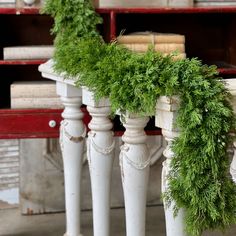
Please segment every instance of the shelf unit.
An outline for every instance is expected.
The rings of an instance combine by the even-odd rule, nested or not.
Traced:
[[[46,60],[0,60],[0,65],[39,65],[46,62]]]
[[[224,77],[236,77],[236,6],[232,7],[193,7],[171,8],[101,8],[96,10],[103,17],[104,22],[100,29],[106,41],[114,39],[119,32],[125,28],[127,33],[135,31],[153,30],[154,31],[180,33],[186,35],[186,51],[188,56],[193,57],[198,57],[208,64],[215,61],[225,61],[227,66],[219,67],[219,74]],[[21,8],[10,7],[6,8],[0,8],[0,28],[3,39],[0,39],[0,47],[6,46],[15,42],[25,43],[24,40],[31,44],[36,38],[36,43],[52,42],[52,38],[49,33],[52,23],[52,19],[48,16],[41,15],[38,8],[27,7]],[[58,125],[54,128],[50,128],[48,125],[49,120],[54,119],[59,124],[61,117],[61,109],[34,109],[12,110],[7,107],[9,102],[0,106],[0,138],[36,138],[59,137]],[[23,71],[22,74],[26,74],[33,79],[37,78],[42,79],[37,69],[38,65],[45,62],[45,60],[4,60],[0,59],[0,75],[5,83],[5,87],[0,88],[0,100],[2,100],[10,94],[5,91],[14,78],[13,77],[19,74],[19,80],[24,77],[19,71]],[[147,134],[160,134],[160,130],[149,130]],[[85,110],[85,123],[89,121],[88,115]],[[116,134],[121,135],[123,131],[117,131]],[[41,30],[40,35],[35,34]],[[8,81],[8,74],[10,74],[10,80]],[[27,37],[21,36],[27,33]],[[27,27],[23,27],[25,23]],[[10,29],[14,31],[10,33]],[[38,24],[41,27],[37,28]]]

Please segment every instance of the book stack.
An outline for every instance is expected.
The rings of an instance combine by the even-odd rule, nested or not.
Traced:
[[[96,8],[114,7],[127,8],[140,8],[145,7],[149,8],[162,7],[177,7],[192,6],[193,4],[193,0],[94,0],[94,4]]]
[[[63,106],[61,102],[60,98],[56,93],[56,86],[55,82],[51,81],[21,81],[17,82],[14,82],[11,86],[11,108],[15,109],[34,108],[62,108]]]
[[[9,7],[10,7],[14,4],[16,4],[16,0],[0,0],[0,8]]]
[[[94,3],[96,8],[111,7],[133,7],[131,8],[140,7],[166,7],[168,4],[168,0],[138,0],[140,1],[134,0],[94,0]]]
[[[195,0],[195,6],[203,7],[206,6],[236,6],[236,0]]]
[[[31,60],[44,59],[48,59],[52,58],[54,51],[54,46],[48,45],[39,45],[37,46],[24,46],[4,47],[3,50],[3,56],[4,60]]]
[[[117,36],[117,41],[118,43],[123,45],[129,49],[136,52],[140,53],[144,53],[145,52],[151,47],[153,47],[155,51],[163,53],[165,55],[167,55],[171,53],[176,53],[175,59],[179,59],[184,58],[186,57],[185,50],[185,39],[184,35],[174,34],[167,34],[148,32],[143,32],[139,33],[135,33],[128,35]]]
[[[31,7],[40,9],[41,8],[43,7],[44,3],[45,0],[16,0],[16,7],[20,9],[23,8],[31,8]]]

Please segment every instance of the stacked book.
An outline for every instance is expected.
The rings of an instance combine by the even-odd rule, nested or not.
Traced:
[[[54,47],[51,45],[40,45],[36,46],[22,46],[8,47],[4,47],[3,50],[3,56],[4,60],[31,60],[44,59],[48,59],[52,58],[54,51]]]
[[[34,108],[62,108],[63,106],[61,102],[60,98],[56,93],[56,86],[55,82],[51,81],[21,81],[17,82],[14,82],[11,86],[11,108],[15,109]]]
[[[203,6],[201,7],[208,6],[236,6],[236,0],[195,0],[195,5],[198,6]]]
[[[117,36],[117,41],[118,43],[123,45],[129,49],[136,52],[140,53],[144,53],[145,52],[151,47],[156,51],[165,54],[163,55],[167,55],[171,53],[176,53],[175,59],[179,59],[184,58],[186,57],[185,50],[185,37],[184,35],[174,34],[167,34],[148,32],[143,32],[139,33],[135,33],[128,35]]]
[[[0,0],[0,7],[5,7],[6,4],[6,8],[8,4],[15,4],[16,2],[16,0]]]
[[[95,7],[99,8],[108,7],[145,7],[166,7],[168,4],[168,0],[138,0],[140,1],[134,0],[94,0]]]
[[[129,7],[134,8],[140,8],[145,7],[149,8],[162,7],[185,7],[192,6],[193,4],[193,0],[94,0],[94,3],[95,7],[100,8],[112,7],[129,8]]]

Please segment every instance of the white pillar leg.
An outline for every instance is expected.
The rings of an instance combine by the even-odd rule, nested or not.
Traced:
[[[80,109],[82,102],[82,89],[74,87],[75,80],[71,79],[65,79],[62,74],[56,74],[53,67],[54,65],[54,60],[50,60],[45,63],[39,66],[39,70],[42,74],[43,77],[56,81],[56,87],[57,93],[61,98],[62,102],[65,107],[64,112],[61,114],[64,119],[61,124],[60,135],[60,141],[62,152],[64,167],[65,190],[66,214],[66,231],[65,236],[80,236],[80,197],[81,175],[82,163],[83,157],[84,139],[86,135],[86,130],[84,125],[82,121],[83,115]]]
[[[148,181],[149,177],[150,163],[150,157],[148,149],[146,143],[146,135],[144,129],[149,119],[148,117],[136,117],[131,115],[127,117],[125,117],[124,125],[126,130],[122,138],[124,144],[121,148],[120,158],[120,162],[122,178],[124,195],[125,203],[126,225],[126,236],[145,236],[146,205],[146,200]]]
[[[230,167],[230,173],[234,182],[236,183],[236,142],[234,142],[233,145],[234,154]]]
[[[88,135],[87,152],[91,181],[92,192],[93,212],[93,224],[94,236],[110,236],[110,203],[111,181],[112,169],[114,158],[114,151],[115,145],[112,129],[113,125],[108,117],[110,113],[110,104],[107,98],[102,99],[97,102],[94,98],[94,94],[87,89],[88,88],[83,88],[83,104],[87,105],[87,109],[92,117],[89,127],[91,130]]]
[[[185,229],[184,222],[184,213],[182,209],[179,210],[178,215],[174,217],[174,213],[173,206],[174,208],[174,203],[170,204],[168,207],[164,200],[165,219],[166,223],[166,236],[174,236],[179,235],[177,236],[182,236],[186,235],[185,232],[184,227]],[[167,177],[169,173],[171,160],[173,158],[174,154],[172,150],[171,151],[171,146],[174,139],[174,138],[178,136],[178,132],[168,131],[164,129],[162,129],[162,133],[168,143],[166,148],[163,153],[163,154],[166,158],[167,159],[163,162],[162,177],[162,193],[165,193],[168,187],[168,184]]]
[[[87,108],[92,118],[91,122],[89,123],[89,127],[91,130],[89,133],[87,149],[88,147],[88,157],[91,180],[92,191],[93,211],[93,220],[94,236],[110,236],[110,203],[111,181],[112,169],[114,158],[114,149],[115,145],[112,129],[113,125],[108,117],[110,113],[110,107],[102,107],[98,108],[89,106]]]
[[[64,104],[65,108],[62,116],[64,119],[61,124],[60,135],[60,139],[63,157],[64,168],[65,190],[66,212],[66,231],[65,236],[77,236],[81,235],[80,228],[80,198],[81,176],[82,163],[83,157],[84,139],[86,135],[86,129],[84,125],[82,120],[83,114],[80,109],[82,102],[82,97],[61,97],[62,103]]]
[[[157,103],[156,118],[155,123],[156,121],[156,126],[162,128],[162,133],[165,138],[167,142],[167,146],[163,153],[166,159],[163,163],[162,176],[162,192],[165,193],[168,188],[168,184],[167,177],[169,173],[171,160],[174,156],[174,154],[171,148],[173,141],[179,134],[175,127],[174,128],[174,123],[176,118],[178,106],[179,102],[178,97],[167,97],[163,96],[158,99]],[[165,217],[166,225],[166,236],[186,236],[185,229],[184,216],[184,212],[181,208],[175,218],[174,216],[174,212],[173,208],[175,204],[173,201],[169,206],[164,202]]]

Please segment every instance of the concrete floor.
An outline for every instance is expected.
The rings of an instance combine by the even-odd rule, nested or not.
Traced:
[[[63,213],[32,216],[21,216],[18,208],[13,209],[8,209],[0,210],[0,236],[62,236],[65,231],[65,214]],[[157,206],[153,207],[147,207],[147,219],[146,236],[165,236],[164,214],[162,206]],[[111,212],[111,227],[112,231],[111,236],[124,236],[125,234],[124,209],[113,209]],[[82,232],[84,236],[92,236],[92,220],[91,211],[83,211],[82,214]],[[232,226],[224,236],[236,236],[236,226]],[[215,231],[210,233],[204,233],[203,236],[219,236],[224,235]]]

